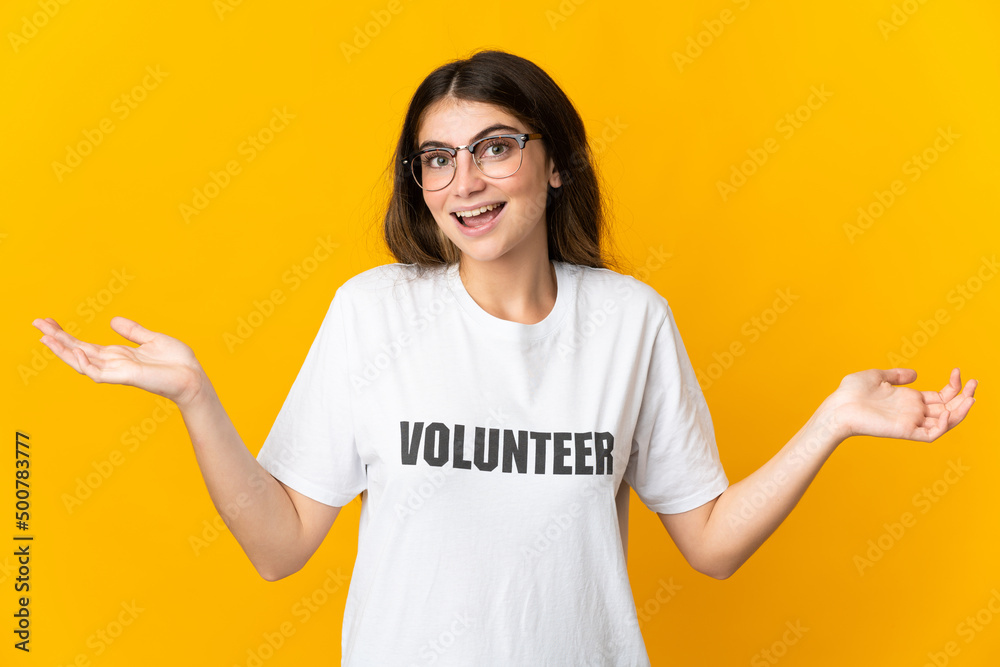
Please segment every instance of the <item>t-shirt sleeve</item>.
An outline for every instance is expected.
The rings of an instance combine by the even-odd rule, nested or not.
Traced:
[[[625,479],[649,509],[659,513],[681,513],[700,506],[721,494],[729,485],[719,457],[711,415],[669,307],[664,300],[666,314],[656,334],[651,353],[629,460],[625,474]]]
[[[338,507],[346,505],[367,487],[366,469],[357,451],[351,412],[351,390],[347,360],[344,309],[345,294],[342,287],[335,295],[313,342],[268,435],[256,457],[261,466],[280,481],[299,492],[322,503]]]

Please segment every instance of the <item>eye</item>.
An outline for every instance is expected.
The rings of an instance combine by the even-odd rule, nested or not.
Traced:
[[[420,167],[430,169],[439,169],[449,167],[451,159],[450,154],[445,151],[429,151],[419,155]]]
[[[507,157],[518,145],[515,140],[507,137],[497,137],[485,141],[476,148],[476,154],[480,159],[495,160]]]

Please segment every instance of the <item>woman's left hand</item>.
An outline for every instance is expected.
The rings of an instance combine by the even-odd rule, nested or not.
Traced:
[[[970,379],[963,390],[961,383],[960,368],[953,368],[949,383],[940,391],[919,391],[910,387],[893,386],[913,382],[917,376],[916,370],[908,368],[874,369],[854,373],[845,377],[838,388],[828,399],[843,436],[863,435],[931,442],[961,422],[968,413],[975,401],[973,397],[978,384],[977,380]]]

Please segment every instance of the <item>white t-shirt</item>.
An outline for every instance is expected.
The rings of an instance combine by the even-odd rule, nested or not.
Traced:
[[[414,265],[390,264],[367,270],[346,281],[338,290],[257,459],[277,480],[322,503],[341,507],[362,493],[358,551],[346,602],[342,640],[343,665],[389,667],[419,665],[645,666],[649,664],[627,575],[615,499],[623,478],[651,511],[684,513],[717,497],[729,484],[719,459],[711,417],[666,300],[647,284],[612,271],[556,262],[557,299],[547,318],[531,325],[499,319],[486,312],[469,296],[453,263],[417,279]]]

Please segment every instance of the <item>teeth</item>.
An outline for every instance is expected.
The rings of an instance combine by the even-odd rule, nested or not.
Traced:
[[[502,204],[495,204],[481,207],[479,209],[475,209],[468,211],[456,211],[455,215],[460,218],[465,217],[473,217],[481,214],[481,213],[489,211],[500,206]]]

